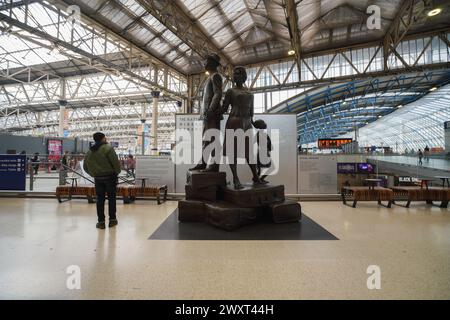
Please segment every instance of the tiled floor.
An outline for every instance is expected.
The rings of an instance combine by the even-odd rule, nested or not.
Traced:
[[[58,204],[56,200],[44,199],[1,199],[0,201],[0,298],[115,299],[275,299],[398,298],[403,299],[418,298],[433,299],[450,299],[450,210],[414,203],[410,209],[395,206],[391,209],[382,208],[373,203],[361,203],[354,209],[337,202],[303,202],[302,206],[305,213],[341,240],[335,241],[195,241],[147,240],[149,236],[176,207],[176,201],[158,206],[148,200],[129,205],[118,204],[119,225],[116,229],[95,230],[95,206],[79,200]],[[378,265],[381,269],[381,290],[368,290],[366,269],[369,265]],[[81,290],[68,290],[66,268],[71,265],[78,265],[81,269]]]

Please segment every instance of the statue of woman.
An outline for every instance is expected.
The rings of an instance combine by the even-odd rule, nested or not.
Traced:
[[[231,106],[231,110],[225,126],[225,132],[228,130],[236,130],[241,129],[245,132],[252,128],[254,109],[253,103],[254,99],[253,94],[248,89],[243,86],[247,78],[245,67],[235,67],[233,70],[233,82],[235,83],[235,87],[230,89],[226,92],[222,107],[224,113],[228,111],[230,104]],[[242,189],[243,187],[237,175],[237,140],[235,137],[234,146],[234,158],[229,165],[233,175],[233,182],[235,189]],[[256,164],[250,164],[249,157],[250,152],[252,152],[248,138],[245,139],[245,157],[253,175],[253,181],[256,185],[261,183],[260,179],[257,173],[257,168]],[[223,154],[226,155],[226,138],[227,134],[225,133],[224,150]]]

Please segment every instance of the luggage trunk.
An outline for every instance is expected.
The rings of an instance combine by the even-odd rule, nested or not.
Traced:
[[[255,222],[258,218],[259,212],[258,208],[242,208],[231,204],[226,202],[221,201],[214,203],[209,203],[205,205],[207,214],[207,222],[214,226],[228,231],[232,231],[238,228],[251,223]]]
[[[275,203],[265,208],[265,213],[269,215],[274,223],[282,223],[297,222],[301,220],[301,207],[299,203],[294,201],[288,200],[279,203]]]
[[[263,185],[255,187],[248,185],[244,185],[244,189],[237,190],[233,188],[225,188],[224,193],[224,200],[229,202],[238,207],[248,208],[255,207],[260,207],[270,205],[274,203],[281,202],[285,200],[284,191],[284,185],[271,186],[273,185]]]
[[[178,203],[178,220],[181,222],[206,222],[206,214],[205,205],[203,201],[189,200],[180,200]]]
[[[226,172],[213,172],[191,171],[187,171],[187,184],[191,185],[193,189],[198,190],[206,187],[215,186],[221,186],[226,187]]]

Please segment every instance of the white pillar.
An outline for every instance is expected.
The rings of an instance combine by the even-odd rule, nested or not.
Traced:
[[[60,137],[64,137],[65,121],[65,114],[67,102],[66,100],[59,100],[60,109],[59,110],[59,117],[58,136]]]
[[[152,153],[153,154],[157,154],[158,152],[158,137],[157,133],[158,121],[158,103],[160,92],[158,91],[152,91],[153,102],[152,109],[152,127],[151,134],[153,138]]]
[[[145,153],[145,125],[147,114],[147,107],[146,103],[142,103],[141,108],[141,154],[144,155]]]
[[[61,79],[60,82],[60,98],[58,102],[60,107],[59,118],[58,134],[59,138],[64,136],[65,116],[65,108],[67,104],[67,100],[65,99],[66,95],[66,84],[65,79]]]

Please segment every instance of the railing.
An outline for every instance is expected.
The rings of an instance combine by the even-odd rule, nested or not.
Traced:
[[[45,161],[40,161],[36,162],[29,162],[29,190],[33,191],[34,187],[34,183],[36,179],[59,179],[60,183],[69,184],[67,180],[67,174],[70,173],[88,181],[93,184],[95,183],[94,179],[91,176],[85,175],[75,170],[69,166],[65,165],[61,163]],[[50,177],[52,176],[41,177],[37,177],[34,173],[34,165],[42,165],[47,166],[45,165],[51,166],[55,165],[59,171],[58,176]],[[126,176],[122,176],[118,175],[119,184],[129,184],[133,185],[135,182],[134,178],[130,179]]]

